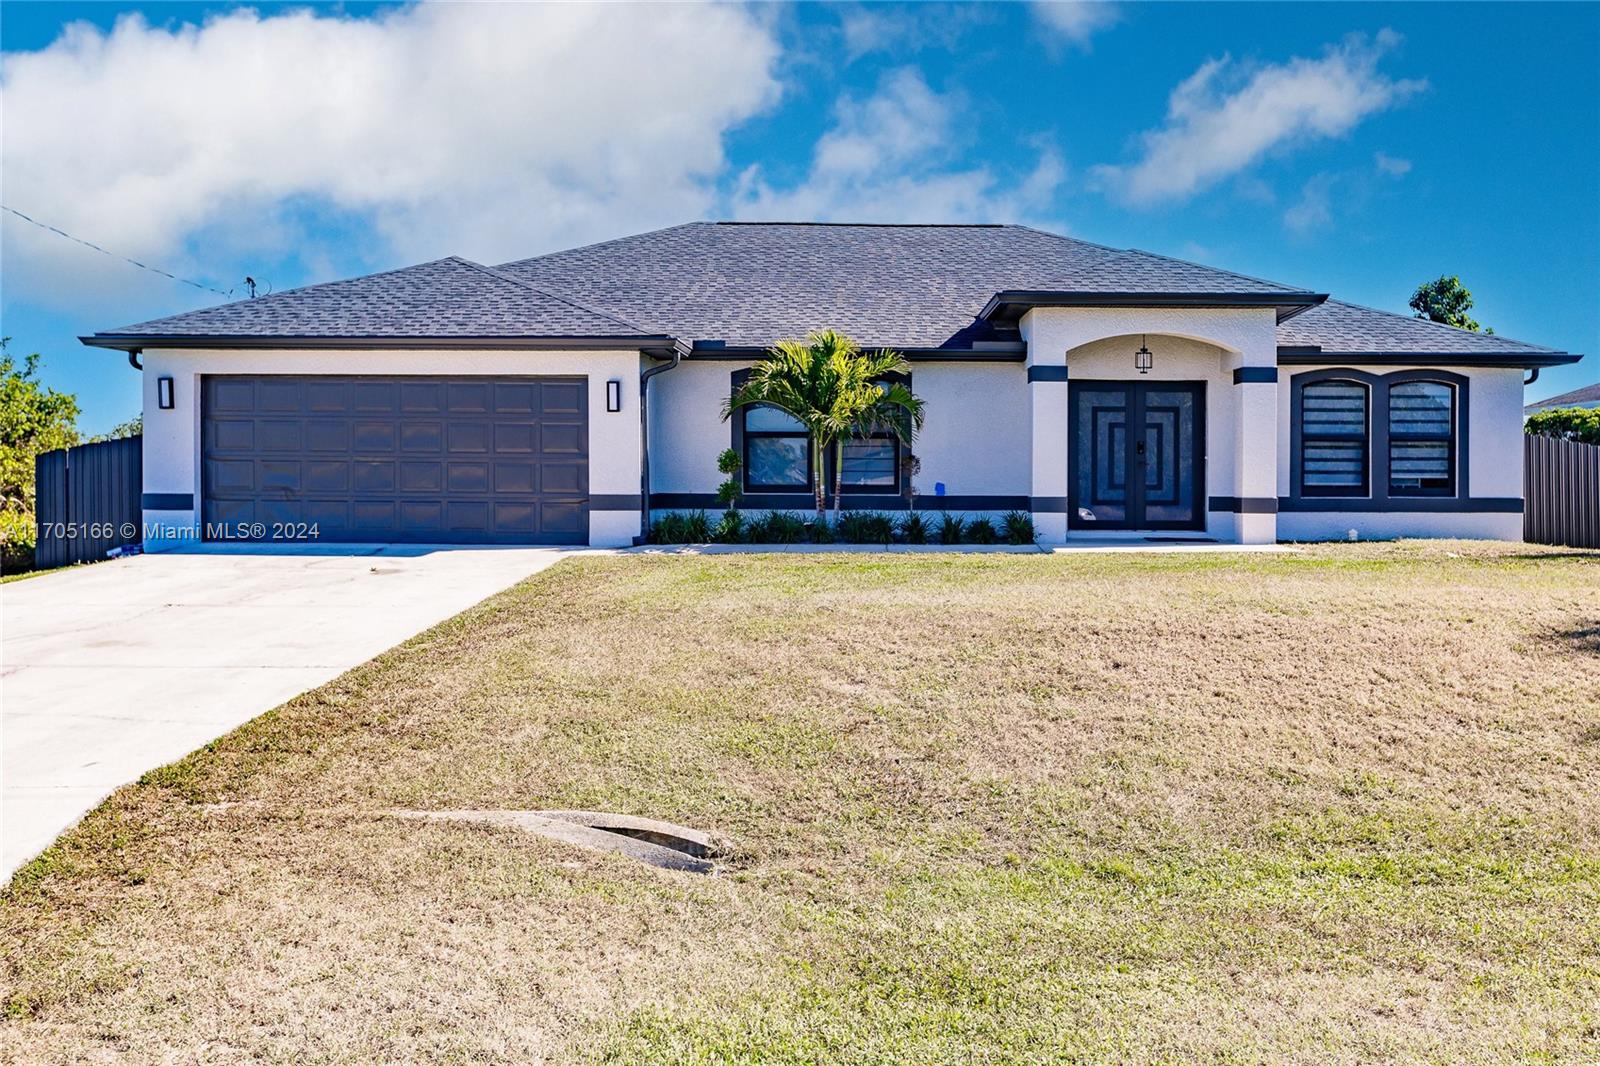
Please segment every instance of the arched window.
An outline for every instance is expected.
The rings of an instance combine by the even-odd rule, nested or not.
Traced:
[[[1300,383],[1299,478],[1302,494],[1308,496],[1341,496],[1364,497],[1370,494],[1369,417],[1370,388],[1361,381],[1345,379],[1327,379]]]
[[[1421,379],[1398,382],[1388,386],[1388,492],[1390,496],[1455,496],[1456,443],[1455,386],[1445,381]]]

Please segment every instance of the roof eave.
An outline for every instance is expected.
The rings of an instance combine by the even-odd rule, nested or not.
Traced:
[[[1515,351],[1468,353],[1463,351],[1454,353],[1403,351],[1332,351],[1313,345],[1280,345],[1278,349],[1278,364],[1283,365],[1374,365],[1379,366],[1412,365],[1448,367],[1452,366],[1532,369],[1576,363],[1584,357],[1580,354],[1552,351],[1519,352]]]
[[[1029,309],[1045,307],[1111,307],[1276,308],[1279,323],[1325,301],[1329,294],[1306,292],[1264,293],[1260,292],[1234,292],[1228,293],[1128,291],[1100,292],[1040,290],[1004,290],[992,296],[979,314],[980,319],[999,322],[1016,321]]]
[[[608,350],[670,351],[682,344],[670,335],[554,336],[456,336],[427,337],[403,336],[338,336],[182,335],[99,333],[78,338],[87,346],[135,352],[150,349],[222,349],[443,350]]]

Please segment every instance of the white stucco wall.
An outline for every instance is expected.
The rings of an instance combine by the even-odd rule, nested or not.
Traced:
[[[197,536],[201,495],[200,378],[205,374],[548,375],[588,377],[590,494],[638,496],[641,484],[638,389],[641,355],[636,351],[244,350],[149,350],[144,352],[144,493],[192,494],[197,508],[186,511],[146,511],[144,521],[158,533],[167,527],[183,539]],[[590,511],[590,543],[596,546],[624,546],[641,532],[638,511]],[[159,410],[156,393],[158,377],[173,377],[175,407]],[[622,411],[606,412],[606,380],[622,379]]]
[[[919,508],[936,508],[935,485],[942,482],[948,495],[1028,495],[1030,431],[1025,413],[1028,399],[1025,369],[1016,363],[918,362],[911,365],[912,389],[926,404],[925,424],[913,448],[923,464],[916,482]],[[729,394],[732,373],[751,364],[731,361],[687,360],[677,368],[652,379],[650,416],[652,492],[714,494],[722,479],[716,468],[717,456],[732,443],[731,424],[721,419],[721,406]],[[808,507],[809,494],[797,494],[798,508]]]
[[[1517,368],[1444,368],[1468,379],[1466,477],[1458,491],[1461,498],[1508,499],[1523,496],[1522,392],[1524,371]],[[1520,513],[1484,511],[1447,512],[1433,511],[1285,511],[1279,515],[1279,537],[1286,540],[1348,539],[1352,529],[1360,539],[1383,539],[1403,536],[1522,540],[1523,517]],[[1280,497],[1291,495],[1293,438],[1290,430],[1293,378],[1298,374],[1321,369],[1337,369],[1340,364],[1297,366],[1282,368],[1278,389],[1281,432],[1278,441],[1278,483]],[[1424,370],[1429,368],[1410,366],[1357,368],[1379,376],[1401,370]]]

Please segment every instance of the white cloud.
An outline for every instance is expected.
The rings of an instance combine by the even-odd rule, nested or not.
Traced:
[[[990,19],[990,11],[979,5],[919,3],[906,7],[892,7],[885,5],[856,5],[840,10],[840,29],[847,61],[853,62],[865,55],[876,52],[891,52],[901,55],[929,48],[953,49],[958,46],[969,31]]]
[[[904,67],[885,76],[873,96],[863,100],[843,96],[836,106],[834,124],[816,143],[806,176],[790,188],[774,188],[755,165],[744,172],[734,196],[734,211],[741,218],[778,220],[909,221],[1010,221],[1042,214],[1065,177],[1065,165],[1051,146],[1037,142],[1038,159],[1029,173],[1008,180],[985,166],[963,167],[956,163],[966,108],[959,96],[935,93],[915,70]]]
[[[1112,196],[1135,205],[1184,198],[1254,164],[1275,148],[1304,141],[1342,136],[1368,116],[1394,106],[1425,87],[1423,80],[1393,80],[1377,70],[1378,61],[1400,43],[1399,35],[1386,29],[1372,39],[1357,34],[1330,48],[1318,59],[1294,58],[1283,64],[1241,69],[1227,57],[1209,60],[1171,92],[1165,125],[1140,136],[1141,157],[1133,165],[1096,167],[1098,183]]]
[[[1039,0],[1031,6],[1035,18],[1057,37],[1079,47],[1086,47],[1093,35],[1117,23],[1122,16],[1117,5],[1103,0]]]
[[[1304,236],[1333,225],[1332,196],[1336,177],[1328,173],[1318,173],[1305,183],[1298,198],[1284,213],[1283,220],[1286,227],[1293,233]]]
[[[776,101],[778,45],[765,13],[730,6],[422,4],[364,20],[302,10],[266,17],[241,9],[198,26],[155,27],[132,15],[108,33],[77,23],[42,51],[6,54],[0,100],[5,119],[2,166],[7,203],[121,252],[189,273],[203,271],[210,249],[291,246],[307,232],[306,215],[359,216],[342,224],[378,258],[412,260],[452,253],[493,261],[704,215],[716,206],[725,132]],[[128,268],[92,260],[58,238],[9,222],[4,230],[11,285],[27,279],[36,294],[70,281],[77,287],[128,285]]]
[[[1379,150],[1374,156],[1374,166],[1382,173],[1394,177],[1401,177],[1409,173],[1413,166],[1410,160],[1391,156]]]

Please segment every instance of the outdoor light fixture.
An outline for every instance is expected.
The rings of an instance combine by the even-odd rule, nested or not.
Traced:
[[[1145,336],[1141,334],[1141,347],[1135,352],[1135,366],[1140,374],[1148,374],[1153,364],[1153,355],[1146,345]]]
[[[158,408],[168,410],[175,408],[173,378],[164,376],[157,379],[157,390]]]
[[[606,382],[606,408],[608,412],[619,412],[622,406],[621,391],[621,379],[611,379]]]

